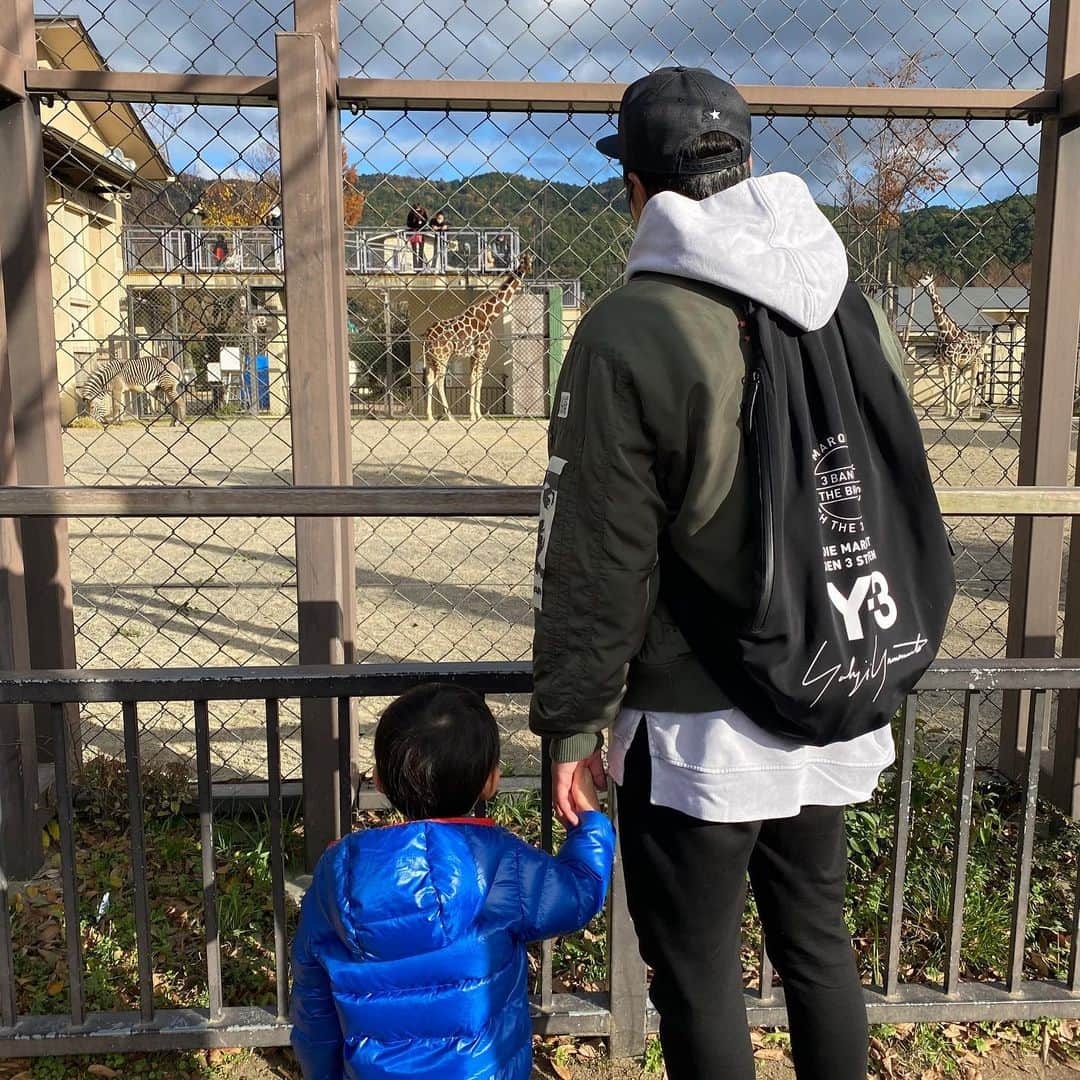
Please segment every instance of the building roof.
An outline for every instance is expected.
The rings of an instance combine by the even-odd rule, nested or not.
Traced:
[[[137,177],[141,181],[165,181],[173,178],[172,169],[130,104],[116,102],[110,103],[80,102],[79,106],[104,141],[124,158],[134,162],[134,170],[127,170],[128,183]],[[94,43],[86,27],[78,16],[66,15],[38,16],[35,20],[39,63],[43,60],[58,69],[73,70],[108,70],[108,65]]]
[[[1002,312],[1026,316],[1030,298],[1028,288],[1013,286],[992,288],[975,286],[962,288],[939,286],[938,292],[947,314],[964,330],[988,332],[1002,320]],[[897,291],[897,309],[896,330],[902,333],[910,325],[911,333],[932,332],[936,328],[929,293],[923,288],[900,287]],[[911,302],[914,291],[914,308]]]

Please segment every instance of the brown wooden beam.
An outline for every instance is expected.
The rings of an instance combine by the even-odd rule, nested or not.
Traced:
[[[974,118],[1005,119],[1047,115],[1058,107],[1058,92],[1006,89],[783,86],[746,85],[739,88],[756,114],[881,117],[886,116],[926,116],[938,119]],[[525,82],[341,78],[336,99],[343,105],[376,110],[430,110],[611,113],[617,109],[625,85],[619,83]],[[35,95],[51,94],[72,99],[150,102],[272,104],[278,97],[277,79],[264,77],[109,71],[72,71],[37,69],[26,72],[26,89]]]
[[[0,100],[20,100],[26,96],[25,81],[25,65],[19,55],[8,48],[0,46]]]
[[[40,824],[35,820],[38,797],[38,761],[34,709],[26,705],[0,705],[0,872],[24,881],[39,871],[43,860]],[[0,518],[0,668],[16,671],[28,671],[30,663],[24,564],[22,556],[21,521]],[[7,487],[18,483],[3,282],[0,275],[0,485]]]
[[[1060,92],[1058,113],[1061,120],[1066,123],[1074,125],[1080,122],[1080,73],[1074,73],[1063,80]]]
[[[1056,108],[1057,95],[1027,90],[940,89],[851,86],[826,87],[810,86],[744,85],[739,89],[755,114],[842,116],[928,116],[936,118],[1014,118],[1049,112]],[[342,78],[338,87],[341,102],[366,109],[448,109],[465,111],[610,112],[617,110],[625,85],[616,83],[554,83],[435,80],[431,81]]]
[[[1055,486],[1066,483],[1076,385],[1077,347],[1080,330],[1080,216],[1076,212],[1076,194],[1080,187],[1080,132],[1071,132],[1058,116],[1049,116],[1042,123],[1032,259],[1031,301],[1026,333],[1018,481],[1020,485]],[[1064,526],[1062,520],[1020,519],[1015,527],[1006,654],[1010,657],[1049,657],[1055,655],[1058,637]],[[1080,4],[1073,0],[1052,0],[1049,15],[1046,85],[1056,91],[1080,68]],[[1001,729],[1000,766],[1008,775],[1018,775],[1025,761],[1027,702],[1022,694],[1005,697]],[[1076,733],[1076,723],[1066,722],[1072,737],[1063,730],[1059,703],[1058,745],[1060,762],[1074,751],[1065,745]],[[1080,612],[1074,603],[1074,624],[1079,626]]]
[[[299,484],[345,485],[351,478],[351,426],[348,408],[347,351],[341,188],[342,173],[336,101],[330,108],[327,98],[328,53],[319,34],[311,33],[278,34],[277,39],[286,311],[289,337],[290,403],[294,481]],[[299,655],[302,663],[351,663],[355,630],[355,569],[351,520],[336,518],[297,520],[296,529]],[[300,702],[306,858],[310,867],[349,823],[341,821],[338,773],[339,716],[334,702],[306,699]]]
[[[142,485],[127,487],[114,486],[0,487],[0,518],[72,517],[159,518],[292,517],[536,517],[539,509],[539,488],[528,486],[304,486],[204,486],[174,487]],[[961,488],[941,487],[936,491],[942,513],[951,517],[1006,516],[1064,517],[1080,516],[1080,489],[1073,487]]]
[[[36,69],[26,71],[25,80],[26,90],[33,95],[50,95],[75,100],[202,104],[234,104],[267,105],[277,101],[277,79],[263,76],[213,75],[172,73]]]
[[[60,406],[41,127],[37,104],[29,98],[0,107],[0,182],[3,192],[3,211],[0,216],[0,264],[6,299],[8,342],[8,372],[19,481],[29,484],[63,485],[65,472],[61,441]],[[35,667],[69,667],[75,664],[75,653],[67,521],[56,518],[25,521],[22,530],[30,662]],[[0,45],[19,56],[28,70],[37,64],[33,0],[8,0],[0,5]],[[53,744],[52,721],[47,711],[37,712],[40,756],[49,761]],[[69,717],[76,746],[79,721],[74,709]]]

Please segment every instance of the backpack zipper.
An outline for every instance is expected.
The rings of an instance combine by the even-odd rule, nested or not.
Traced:
[[[757,473],[759,504],[759,518],[762,548],[762,590],[751,631],[756,632],[761,629],[770,606],[774,579],[774,518],[771,485],[771,462],[767,404],[761,394],[763,381],[761,371],[756,368],[751,374],[752,385],[748,411],[747,433],[754,438],[757,449]],[[761,414],[759,422],[754,422],[760,398]]]

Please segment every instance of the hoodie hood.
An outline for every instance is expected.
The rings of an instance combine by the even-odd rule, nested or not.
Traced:
[[[805,182],[794,174],[778,173],[750,179],[700,202],[669,191],[649,198],[639,223],[627,266],[627,279],[647,271],[714,284],[764,305],[806,331],[820,330],[834,314],[848,280],[847,258],[842,241],[813,199]]]
[[[420,821],[352,834],[331,850],[334,860],[333,888],[337,894],[329,915],[338,935],[360,958],[390,960],[443,948],[460,938],[472,925],[485,898],[468,834],[484,826],[447,825],[428,821]]]

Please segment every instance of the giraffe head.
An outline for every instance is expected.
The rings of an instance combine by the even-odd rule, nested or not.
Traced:
[[[930,274],[919,278],[916,283],[918,287],[928,289],[936,288],[936,280],[934,274]]]
[[[533,264],[532,254],[526,251],[522,255],[518,266],[515,272],[515,276],[520,277],[526,277],[532,272]]]

